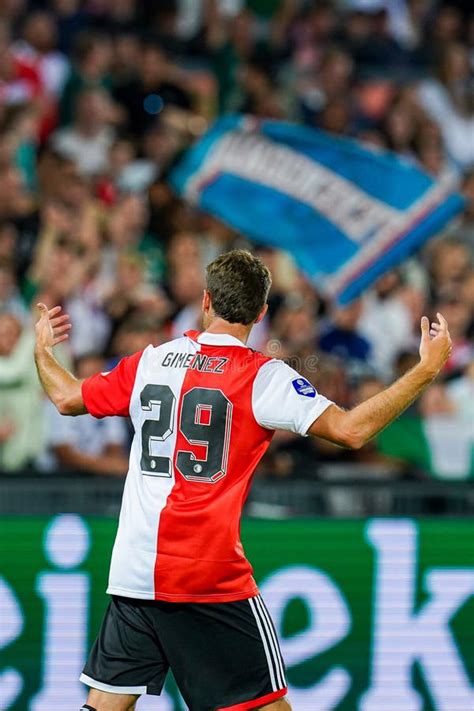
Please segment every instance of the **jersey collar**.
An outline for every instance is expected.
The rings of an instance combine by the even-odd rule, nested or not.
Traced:
[[[247,348],[246,344],[229,334],[221,333],[214,333],[204,332],[200,333],[191,331],[184,334],[201,344],[215,346],[235,346]]]

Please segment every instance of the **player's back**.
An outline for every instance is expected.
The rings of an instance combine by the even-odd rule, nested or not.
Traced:
[[[238,541],[240,514],[253,470],[269,443],[272,433],[256,424],[251,405],[253,381],[263,358],[229,336],[204,335],[197,339],[197,334],[191,334],[157,348],[145,351],[138,369],[130,413],[137,433],[132,451],[133,477],[128,483],[136,490],[147,531],[142,531],[157,550],[154,562],[154,592],[162,599],[189,600],[211,596],[214,601],[225,600],[239,589],[244,596],[253,592],[249,568]]]
[[[126,414],[127,402],[135,431],[118,532],[113,554],[108,593],[126,596],[176,601],[221,602],[248,598],[257,592],[251,568],[243,552],[239,534],[241,512],[255,468],[269,445],[275,426],[303,433],[329,403],[318,395],[311,385],[285,364],[256,353],[232,335],[190,332],[183,337],[126,359],[111,373],[94,377],[84,384],[83,391],[89,411],[99,416],[106,414]]]

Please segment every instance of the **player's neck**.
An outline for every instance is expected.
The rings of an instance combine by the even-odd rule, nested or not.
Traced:
[[[219,318],[214,318],[204,331],[208,333],[231,335],[244,343],[247,342],[252,326],[246,326],[242,324],[231,323]]]

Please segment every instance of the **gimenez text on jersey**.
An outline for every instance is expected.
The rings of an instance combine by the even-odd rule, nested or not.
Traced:
[[[224,374],[225,370],[225,366],[229,359],[225,357],[210,356],[199,353],[167,352],[163,359],[161,365],[165,367],[176,368],[187,368],[201,372],[209,373]]]

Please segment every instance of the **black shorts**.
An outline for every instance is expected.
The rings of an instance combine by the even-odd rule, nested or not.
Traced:
[[[158,601],[143,601],[113,596],[81,679],[88,686],[111,693],[160,695],[168,670],[172,670],[177,684],[190,711],[246,711],[282,698],[287,692],[284,666],[276,634],[268,612],[260,596],[241,601],[224,603],[173,603]]]

